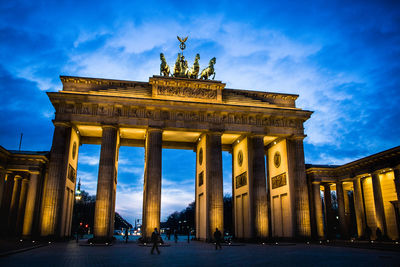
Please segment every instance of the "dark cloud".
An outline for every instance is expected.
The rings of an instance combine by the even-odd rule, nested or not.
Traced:
[[[23,79],[15,77],[8,73],[0,64],[0,97],[2,100],[0,107],[0,121],[2,121],[2,127],[0,127],[0,144],[9,149],[18,149],[20,133],[24,133],[23,142],[23,149],[28,150],[48,150],[51,145],[52,131],[53,127],[51,122],[51,118],[44,116],[51,113],[53,109],[45,93],[38,88],[36,83]]]

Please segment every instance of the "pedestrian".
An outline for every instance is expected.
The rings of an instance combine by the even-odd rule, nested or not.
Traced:
[[[222,249],[221,243],[220,245],[222,235],[220,231],[219,231],[217,227],[216,230],[214,233],[214,237],[216,244],[215,242],[216,246],[215,248],[217,251],[218,247],[221,249]]]
[[[178,234],[176,228],[174,231],[174,238],[176,244],[178,240]]]
[[[160,253],[160,252],[158,248],[158,244],[160,237],[159,232],[158,234],[157,228],[154,228],[154,231],[151,236],[151,242],[153,242],[153,245],[151,250],[151,254],[153,254],[154,250],[155,248],[157,252],[159,255]]]
[[[188,243],[190,243],[190,233],[191,233],[190,229],[188,229],[187,242]]]
[[[128,243],[128,237],[129,239],[128,233],[128,229],[126,226],[125,233],[125,243]]]
[[[171,230],[169,227],[167,230],[167,239],[170,240],[171,234]]]

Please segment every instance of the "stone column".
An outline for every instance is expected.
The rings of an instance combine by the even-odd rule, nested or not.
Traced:
[[[254,221],[254,225],[255,237],[259,240],[265,240],[268,236],[268,210],[267,203],[266,180],[265,170],[264,149],[264,145],[263,136],[253,136],[249,138],[249,150],[250,160],[249,164],[252,172],[250,177],[253,177],[253,203]]]
[[[331,193],[330,186],[329,184],[325,184],[324,187],[324,194],[325,212],[325,216],[326,234],[327,238],[331,238],[332,234],[332,227],[331,223],[332,217],[332,206]]]
[[[320,191],[320,182],[314,182],[312,183],[313,193],[314,206],[315,214],[315,221],[317,233],[319,239],[323,239],[325,237],[324,232],[324,226],[322,208],[321,198]]]
[[[28,188],[29,181],[27,178],[23,178],[25,179],[22,179],[21,190],[18,208],[16,226],[16,233],[19,237],[21,235],[25,211],[26,203]]]
[[[9,213],[8,222],[8,227],[9,231],[8,231],[10,235],[14,235],[15,234],[17,217],[21,190],[22,178],[21,176],[16,176],[14,179],[14,184]]]
[[[223,183],[222,160],[222,156],[221,133],[212,132],[207,134],[206,145],[206,177],[207,181],[206,183],[207,191],[208,223],[207,221],[208,229],[208,235],[207,239],[212,241],[213,237],[216,227],[223,232]]]
[[[398,166],[397,166],[393,169],[394,173],[394,180],[396,189],[397,197],[398,201],[400,201],[400,165]]]
[[[343,186],[342,182],[338,181],[340,182],[336,182],[336,190],[338,206],[339,224],[341,234],[341,238],[343,239],[347,239],[348,237],[348,229],[346,220],[345,215],[345,208],[344,195]]]
[[[354,193],[354,205],[356,218],[357,228],[357,232],[358,238],[360,238],[364,236],[364,231],[366,227],[365,216],[364,206],[364,202],[361,189],[361,180],[359,177],[355,177],[353,181]]]
[[[14,179],[15,175],[11,172],[10,172],[6,174],[6,179],[3,197],[2,196],[2,201],[0,211],[0,231],[4,234],[8,232],[8,223],[9,213],[12,196],[14,185]]]
[[[67,170],[69,150],[71,134],[71,127],[62,123],[54,122],[55,126],[48,170],[48,175],[43,196],[43,200],[41,222],[40,230],[41,236],[62,236],[61,229],[62,207],[64,198]]]
[[[291,138],[287,139],[288,161],[288,165],[289,177],[292,177],[294,192],[294,209],[296,218],[295,223],[295,232],[296,237],[301,238],[307,238],[311,237],[310,211],[309,207],[308,192],[306,177],[304,157],[303,141],[303,137],[298,137],[296,138]]]
[[[155,228],[160,229],[161,196],[161,180],[162,158],[162,130],[160,129],[151,128],[147,131],[145,147],[144,185],[143,198],[142,233],[142,237],[147,241],[150,237]]]
[[[119,136],[119,132],[117,128],[113,126],[103,126],[102,140],[101,147],[99,166],[97,190],[95,207],[94,226],[94,238],[96,242],[107,242],[112,240],[114,228],[115,204],[115,198],[117,179],[117,166],[118,156]]]
[[[0,169],[0,207],[1,207],[3,196],[5,189],[6,170],[2,169]]]
[[[383,235],[386,235],[387,232],[385,218],[384,207],[382,193],[380,179],[378,171],[371,174],[372,178],[373,191],[375,208],[377,228],[381,228],[379,229],[381,230]]]
[[[38,184],[40,172],[38,171],[31,171],[30,174],[29,188],[28,189],[26,203],[24,219],[23,225],[22,234],[24,237],[28,237],[32,235],[32,230],[34,219],[38,210],[36,207],[38,207],[37,198]]]

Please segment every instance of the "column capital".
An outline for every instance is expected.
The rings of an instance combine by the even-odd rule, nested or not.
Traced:
[[[102,129],[109,128],[117,129],[118,130],[119,129],[118,125],[108,124],[103,124],[105,125],[101,125]]]
[[[291,140],[302,140],[306,137],[308,136],[304,134],[300,135],[292,135],[286,138],[286,139]]]
[[[394,170],[400,170],[400,164],[398,165],[397,165],[391,168]]]
[[[57,121],[53,120],[53,122],[54,126],[59,127],[71,127],[71,124],[69,122],[61,121]]]

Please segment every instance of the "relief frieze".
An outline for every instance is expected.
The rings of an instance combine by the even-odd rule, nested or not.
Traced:
[[[300,119],[292,119],[270,116],[264,116],[260,114],[251,114],[204,111],[165,110],[159,109],[150,109],[145,107],[102,104],[93,104],[77,103],[73,104],[60,102],[55,105],[58,114],[72,114],[98,116],[108,116],[160,120],[181,121],[200,122],[232,124],[247,125],[252,125],[262,127],[286,127],[290,128],[303,129],[303,121]]]
[[[203,88],[182,87],[164,86],[159,85],[158,87],[157,85],[157,93],[158,95],[167,96],[172,96],[188,98],[192,98],[211,99],[217,99],[217,91],[215,90]]]

